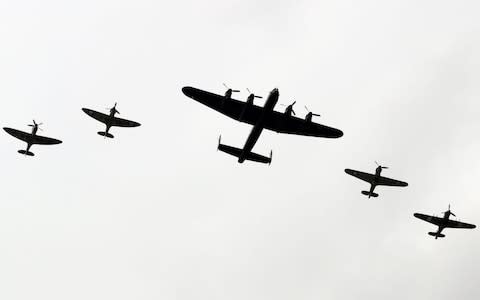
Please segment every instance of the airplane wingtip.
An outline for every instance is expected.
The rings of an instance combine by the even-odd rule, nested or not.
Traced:
[[[186,86],[182,88],[182,92],[187,96],[189,96],[190,95],[192,90],[193,90],[193,87],[187,86]]]

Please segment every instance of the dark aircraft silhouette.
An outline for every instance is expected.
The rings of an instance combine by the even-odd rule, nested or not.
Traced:
[[[246,102],[239,101],[231,98],[232,94],[239,91],[228,88],[225,95],[219,95],[191,87],[185,87],[181,89],[185,95],[235,120],[253,125],[252,129],[243,148],[241,149],[219,143],[218,150],[234,156],[238,157],[238,162],[242,163],[246,160],[262,163],[270,164],[272,159],[272,151],[269,157],[251,152],[254,146],[264,129],[268,129],[280,133],[295,134],[309,136],[331,138],[338,138],[342,136],[343,132],[339,130],[312,122],[313,113],[309,113],[305,119],[301,119],[294,116],[293,106],[295,102],[288,106],[283,114],[273,110],[279,98],[279,93],[278,89],[273,89],[269,95],[263,107],[254,104],[254,98],[263,98],[250,92]]]
[[[371,184],[371,187],[369,191],[362,191],[362,194],[368,196],[368,198],[373,197],[378,197],[379,195],[374,192],[375,187],[380,185],[389,186],[398,186],[403,187],[408,186],[408,183],[388,178],[380,176],[383,169],[388,169],[388,167],[381,166],[375,162],[377,166],[375,174],[371,174],[353,170],[349,169],[345,169],[345,172],[350,175],[358,178]]]
[[[39,127],[43,123],[37,124],[34,119],[32,124],[27,125],[33,128],[31,133],[29,133],[18,130],[6,127],[3,128],[6,132],[14,137],[23,141],[27,143],[27,147],[26,150],[18,150],[19,153],[29,156],[34,156],[34,153],[29,151],[32,145],[36,144],[43,145],[51,145],[58,144],[62,143],[62,141],[48,137],[38,136],[36,132],[40,129]]]
[[[450,204],[447,210],[444,214],[443,218],[434,216],[424,215],[426,214],[414,213],[415,217],[438,226],[437,232],[428,232],[428,234],[435,237],[435,239],[445,237],[445,235],[441,233],[443,229],[448,228],[472,229],[476,228],[476,226],[472,224],[465,223],[449,219],[450,215],[457,216],[450,211]]]
[[[114,138],[114,136],[109,133],[110,128],[115,126],[120,127],[137,127],[142,124],[132,121],[115,117],[115,114],[119,113],[116,108],[117,103],[113,106],[110,110],[110,114],[109,115],[92,110],[91,109],[83,108],[82,109],[86,114],[95,119],[105,124],[106,128],[105,132],[101,131],[97,133],[102,136],[110,138]]]

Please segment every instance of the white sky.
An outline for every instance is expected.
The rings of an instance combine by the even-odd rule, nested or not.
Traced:
[[[0,194],[0,299],[72,300],[97,299],[254,300],[383,299],[479,299],[480,257],[479,230],[446,230],[444,240],[434,240],[426,234],[436,228],[412,217],[413,212],[441,214],[449,204],[462,221],[479,224],[480,132],[480,25],[478,1],[373,1],[68,1],[15,1],[0,1],[0,77],[1,125],[27,130],[32,118],[44,123],[42,134],[64,140],[60,146],[33,146],[36,158],[24,158],[15,152],[25,145],[4,133],[0,137],[1,185]],[[263,96],[278,86],[282,104],[297,100],[296,111],[304,116],[303,104],[323,116],[317,121],[344,130],[342,139],[330,140],[263,133],[254,151],[265,154],[274,149],[272,167],[250,163],[239,165],[234,157],[215,151],[219,133],[228,145],[243,146],[251,126],[235,122],[182,95],[181,86],[190,85],[223,94],[222,82],[244,91],[236,98],[245,99],[247,87]],[[381,198],[369,200],[359,192],[369,186],[343,173],[345,167],[373,172],[375,159],[391,167],[384,175],[409,182],[407,189],[377,188]],[[136,129],[113,128],[114,140],[105,140],[95,133],[104,127],[80,111],[84,107],[101,110],[117,101],[121,116],[143,123]]]

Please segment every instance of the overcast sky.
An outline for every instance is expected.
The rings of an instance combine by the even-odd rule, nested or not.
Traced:
[[[4,0],[0,2],[0,125],[26,130],[32,118],[44,124],[42,134],[65,141],[59,146],[32,146],[35,157],[24,157],[15,152],[26,145],[3,132],[0,136],[0,299],[17,300],[132,300],[290,300],[355,299],[480,299],[480,230],[445,230],[446,238],[435,240],[426,234],[437,227],[413,218],[414,212],[440,215],[450,204],[460,220],[480,225],[479,179],[480,175],[480,3],[476,1],[392,1],[378,0],[356,1],[124,1],[22,1]],[[277,86],[282,104],[297,100],[296,112],[304,117],[304,105],[322,115],[317,122],[344,130],[344,137],[334,140],[283,135],[265,131],[253,150],[266,156],[273,149],[273,162],[270,167],[249,162],[239,165],[235,158],[215,150],[219,133],[226,144],[242,147],[252,126],[233,121],[182,95],[181,88],[188,85],[223,94],[222,82],[243,91],[234,97],[245,100],[247,87],[263,96]],[[359,193],[369,185],[343,173],[345,168],[374,172],[375,160],[391,168],[384,175],[409,182],[408,188],[378,187],[378,199],[368,199]],[[96,134],[105,127],[81,112],[82,107],[105,111],[116,102],[122,117],[143,123],[138,129],[113,128],[114,140],[106,140]]]

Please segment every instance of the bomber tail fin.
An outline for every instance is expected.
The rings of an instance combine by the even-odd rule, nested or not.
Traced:
[[[368,196],[370,199],[370,197],[374,197],[375,198],[379,196],[377,193],[366,191],[364,191],[360,192],[364,195]]]
[[[228,145],[222,144],[221,144],[219,140],[218,148],[217,149],[221,151],[231,155],[239,158],[238,162],[242,164],[244,160],[248,160],[261,163],[270,164],[272,160],[272,152],[270,153],[270,157],[268,157],[255,153],[251,152],[247,154],[242,156],[243,150],[238,148],[233,147]]]

